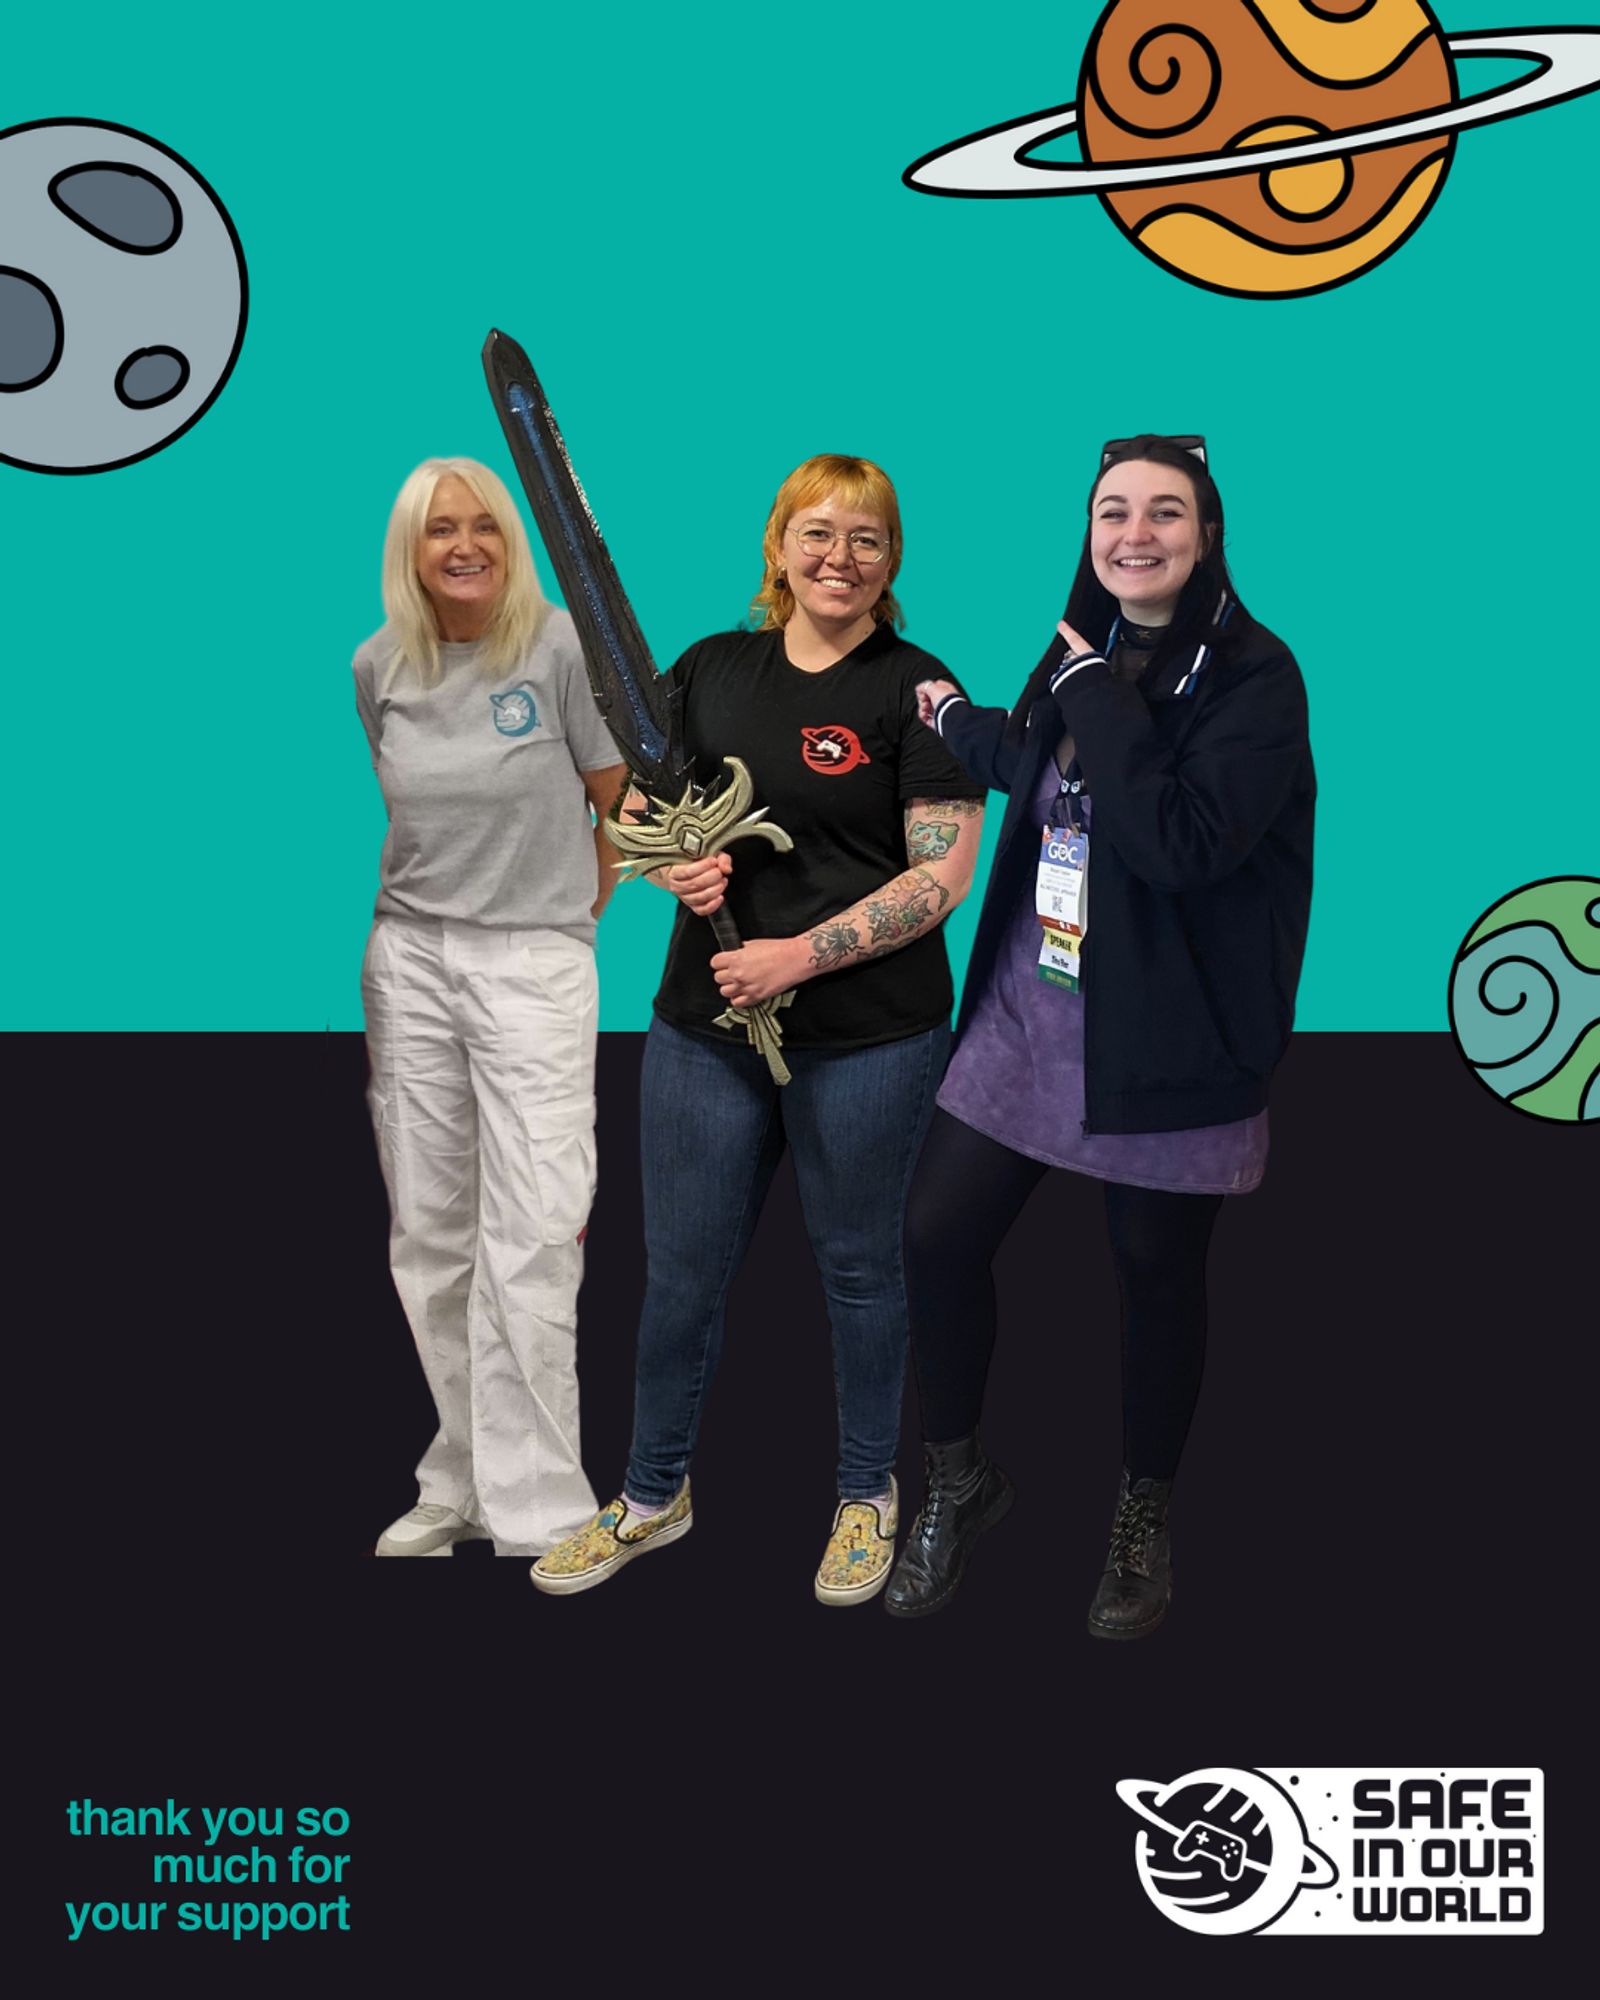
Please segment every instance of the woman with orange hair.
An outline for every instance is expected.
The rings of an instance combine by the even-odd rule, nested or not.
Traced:
[[[898,1511],[893,1472],[907,1340],[901,1228],[906,1189],[948,1055],[952,987],[940,925],[970,887],[981,825],[982,793],[918,719],[916,684],[945,670],[895,634],[900,613],[891,589],[903,554],[897,497],[887,476],[870,461],[828,454],[805,462],[781,486],[767,522],[757,630],[718,634],[691,647],[672,669],[697,780],[715,782],[727,755],[742,757],[773,820],[795,839],[790,854],[760,844],[661,870],[657,878],[681,903],[647,1041],[641,1090],[648,1289],[639,1336],[633,1445],[622,1492],[590,1525],[533,1566],[534,1584],[555,1595],[594,1588],[639,1554],[682,1537],[692,1524],[688,1468],[722,1338],[725,1302],[786,1144],[792,1150],[807,1226],[829,1306],[839,1417],[838,1510],[814,1588],[825,1605],[864,1603],[888,1581]],[[780,1020],[791,1081],[780,1090],[730,1011],[793,992]],[[745,943],[724,953],[701,921],[726,901]]]

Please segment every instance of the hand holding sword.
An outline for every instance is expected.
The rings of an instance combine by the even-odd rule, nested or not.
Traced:
[[[594,697],[645,802],[644,816],[623,819],[620,800],[608,819],[611,841],[627,858],[624,874],[716,856],[736,838],[762,837],[782,852],[793,848],[789,834],[764,820],[765,808],[750,811],[754,787],[747,768],[738,758],[723,758],[725,779],[716,789],[696,785],[682,741],[681,716],[655,665],[579,483],[539,382],[519,344],[492,330],[482,353],[489,388],[535,519],[554,565],[579,635]],[[780,1085],[789,1081],[777,1014],[793,993],[775,992],[718,1016],[717,1025],[743,1029]],[[708,912],[722,956],[743,953],[740,935],[725,905]]]
[[[736,951],[720,951],[709,962],[720,992],[735,1009],[744,1009],[795,988],[817,970],[815,958],[801,938],[746,939]],[[732,857],[725,851],[705,860],[678,863],[651,872],[649,880],[676,896],[693,914],[708,917],[723,905],[726,881],[733,868]]]
[[[690,909],[693,914],[709,918],[724,903],[726,880],[732,869],[732,857],[725,852],[701,860],[680,862],[654,872],[651,879],[674,895]]]

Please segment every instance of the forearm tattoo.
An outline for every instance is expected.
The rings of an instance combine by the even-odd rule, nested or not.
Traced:
[[[862,904],[873,956],[908,941],[937,917],[949,900],[949,891],[927,869],[917,868],[887,885],[882,893]]]
[[[950,891],[928,870],[919,867],[893,880],[883,890],[840,918],[818,927],[808,935],[817,971],[830,971],[854,961],[864,962],[887,954],[910,942],[940,916],[950,899]]]
[[[830,970],[847,962],[859,953],[861,948],[860,934],[851,922],[840,920],[819,927],[808,936],[818,970]]]
[[[930,868],[919,864],[940,862],[956,848],[964,822],[981,818],[984,801],[921,799],[907,815],[906,840],[912,867],[856,906],[807,933],[815,971],[824,972],[881,957],[909,943],[939,920],[951,900],[951,891]]]

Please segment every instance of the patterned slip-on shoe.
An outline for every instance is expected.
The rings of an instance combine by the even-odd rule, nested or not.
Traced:
[[[815,1596],[824,1605],[847,1606],[865,1602],[877,1594],[888,1581],[894,1558],[894,1539],[898,1522],[898,1490],[891,1474],[887,1507],[873,1501],[844,1501],[839,1505],[829,1541],[815,1579]]]
[[[389,1525],[376,1544],[375,1553],[378,1557],[446,1557],[452,1553],[454,1545],[462,1541],[488,1539],[487,1531],[479,1525],[469,1522],[454,1510],[440,1503],[421,1503]]]
[[[687,1478],[678,1495],[662,1512],[642,1519],[633,1513],[621,1495],[599,1513],[587,1527],[552,1550],[533,1565],[530,1574],[534,1586],[547,1594],[572,1594],[593,1588],[609,1578],[637,1555],[672,1542],[688,1532],[692,1525],[690,1487]]]

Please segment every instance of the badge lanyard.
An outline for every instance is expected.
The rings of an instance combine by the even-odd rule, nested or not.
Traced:
[[[1075,752],[1065,771],[1061,772],[1056,803],[1043,828],[1035,889],[1035,909],[1043,931],[1037,969],[1040,979],[1070,991],[1078,991],[1081,977],[1081,951],[1087,928],[1087,889],[1090,839],[1085,814],[1079,809],[1084,780]],[[1113,623],[1103,654],[1109,657],[1119,638],[1122,620],[1119,616]]]

